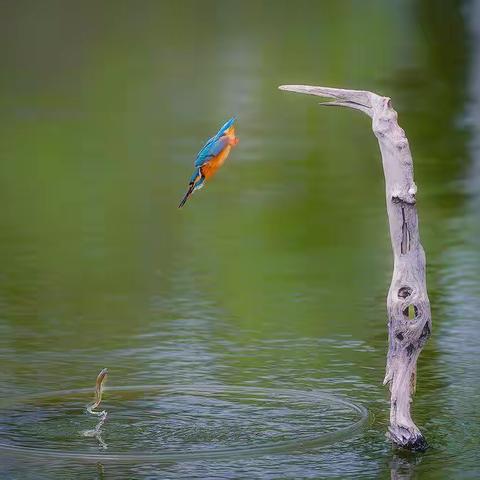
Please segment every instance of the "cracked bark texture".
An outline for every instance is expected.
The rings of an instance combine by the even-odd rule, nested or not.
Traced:
[[[416,368],[417,360],[423,346],[431,334],[431,311],[426,287],[425,264],[425,254],[420,242],[416,204],[416,196],[417,188],[414,182],[412,158],[408,141],[403,130],[397,123],[397,113],[392,107],[390,99],[368,91],[364,91],[300,85],[285,85],[278,87],[283,90],[320,96],[333,99],[320,105],[347,107],[362,111],[372,118],[372,128],[380,146],[386,187],[386,203],[394,261],[393,275],[387,298],[389,345],[384,385],[389,384],[390,390],[390,423],[387,435],[395,445],[411,450],[420,451],[425,450],[428,446],[424,437],[411,418],[410,406],[416,385]]]

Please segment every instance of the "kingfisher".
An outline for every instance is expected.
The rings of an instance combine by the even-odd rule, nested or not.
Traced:
[[[216,135],[208,140],[198,154],[194,163],[195,170],[190,180],[188,189],[179,205],[179,208],[183,207],[187,200],[194,191],[203,187],[206,180],[209,180],[223,164],[227,158],[232,148],[237,145],[239,140],[235,135],[235,126],[234,128],[235,117],[233,117],[222,126]]]

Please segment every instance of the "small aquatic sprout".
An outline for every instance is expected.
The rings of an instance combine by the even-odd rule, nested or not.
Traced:
[[[99,416],[103,415],[107,415],[107,412],[103,410],[104,411],[96,412],[92,410],[98,408],[101,402],[102,398],[103,390],[103,386],[108,376],[108,369],[104,367],[100,372],[97,377],[96,381],[95,392],[95,402],[87,407],[88,413]]]
[[[90,430],[86,430],[81,432],[82,436],[89,437],[95,437],[98,441],[103,449],[107,449],[107,445],[101,437],[101,429],[107,418],[108,414],[105,410],[97,411],[93,411],[98,408],[102,400],[103,386],[107,378],[108,374],[108,369],[104,367],[100,372],[97,377],[96,381],[95,392],[95,401],[91,404],[87,406],[86,411],[90,414],[100,417],[98,422],[94,429]]]

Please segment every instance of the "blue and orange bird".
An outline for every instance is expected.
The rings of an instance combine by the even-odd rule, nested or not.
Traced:
[[[224,124],[215,136],[209,139],[197,155],[194,165],[195,170],[190,180],[188,189],[179,205],[179,208],[183,207],[187,200],[194,191],[203,187],[206,180],[212,178],[217,171],[224,163],[233,147],[237,144],[239,140],[235,135],[235,126],[234,128],[235,116]]]

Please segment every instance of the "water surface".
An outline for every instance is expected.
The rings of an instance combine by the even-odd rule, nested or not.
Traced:
[[[479,464],[479,399],[480,209],[480,3],[418,1],[386,2],[174,2],[114,3],[13,2],[2,5],[1,28],[0,124],[0,393],[3,398],[92,387],[99,369],[109,367],[109,385],[195,385],[325,392],[348,397],[372,412],[366,429],[335,444],[303,447],[259,455],[234,455],[229,458],[105,465],[66,459],[45,461],[1,453],[0,477],[25,479],[158,478],[477,478]],[[434,325],[432,338],[420,356],[414,417],[432,446],[428,453],[412,455],[394,452],[384,438],[388,416],[388,394],[382,386],[386,348],[385,298],[392,265],[384,203],[383,178],[377,145],[367,118],[355,112],[320,109],[315,98],[278,92],[277,84],[306,83],[369,89],[391,96],[414,155],[421,232],[428,259],[428,282]],[[190,175],[194,154],[230,115],[237,114],[240,143],[219,175],[181,211],[176,208]],[[233,409],[215,406],[213,416],[202,411],[188,419],[159,414],[166,422],[186,421],[173,441],[215,424],[229,441],[249,423]],[[139,422],[152,406],[150,397],[138,395],[122,413],[122,400],[106,393],[104,406],[114,412],[105,427],[109,441],[131,434],[118,429],[128,421]],[[83,398],[76,398],[75,409],[56,396],[52,401],[69,412],[51,425],[67,449],[82,440],[68,424],[86,421]],[[29,424],[31,436],[23,441],[40,447],[51,437]],[[156,407],[163,413],[175,408],[174,395]],[[315,420],[305,412],[298,421],[314,430]],[[86,438],[89,447],[101,452],[103,448]]]

